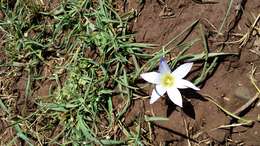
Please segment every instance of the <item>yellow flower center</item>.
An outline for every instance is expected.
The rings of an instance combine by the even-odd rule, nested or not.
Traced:
[[[161,84],[162,86],[167,88],[168,87],[172,87],[174,85],[175,81],[174,75],[173,77],[170,73],[166,73],[162,76],[161,80]]]

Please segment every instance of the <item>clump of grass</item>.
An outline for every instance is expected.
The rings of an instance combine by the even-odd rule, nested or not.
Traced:
[[[37,111],[26,117],[17,116],[18,120],[10,119],[14,122],[19,137],[30,144],[36,141],[41,144],[67,144],[72,143],[73,145],[90,144],[127,144],[128,138],[121,139],[115,138],[115,133],[121,133],[115,130],[115,126],[129,108],[134,87],[130,87],[134,82],[134,76],[139,69],[139,65],[137,60],[143,58],[140,48],[149,46],[150,45],[132,42],[133,36],[127,32],[127,19],[122,20],[120,16],[114,11],[110,2],[101,0],[96,3],[88,0],[82,1],[72,1],[67,1],[61,2],[60,6],[50,12],[38,11],[32,10],[33,4],[28,8],[25,1],[17,1],[12,9],[8,4],[0,4],[6,16],[4,21],[1,21],[1,30],[5,32],[5,37],[4,49],[11,61],[5,65],[15,67],[19,67],[27,72],[26,98],[32,98],[33,86],[36,81],[53,80],[57,82],[56,90],[46,100],[39,98],[34,102],[38,106]],[[55,64],[51,76],[45,77],[41,76],[41,67],[51,65],[47,62],[51,60],[64,60],[59,65]],[[112,98],[123,98],[122,108],[115,108],[112,102]],[[55,131],[56,127],[59,127],[59,133],[53,137],[49,136],[49,131]],[[60,78],[65,75],[65,82]],[[35,9],[39,6],[35,4]],[[36,23],[33,19],[37,19]]]

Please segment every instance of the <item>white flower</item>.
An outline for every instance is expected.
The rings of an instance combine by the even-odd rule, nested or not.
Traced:
[[[150,105],[151,104],[153,103],[161,97],[159,96],[163,96],[166,91],[171,101],[177,105],[181,107],[182,107],[182,98],[181,94],[178,89],[191,88],[195,90],[200,90],[199,88],[194,85],[189,81],[183,79],[188,73],[191,70],[193,63],[186,63],[178,67],[177,69],[172,72],[171,71],[168,65],[164,59],[162,58],[160,61],[159,69],[159,73],[157,72],[150,72],[141,74],[141,77],[146,81],[151,83],[156,84],[155,89],[153,89],[150,101]]]

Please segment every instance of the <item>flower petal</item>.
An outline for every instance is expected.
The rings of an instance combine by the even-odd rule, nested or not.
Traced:
[[[183,79],[181,78],[183,78],[188,74],[192,67],[193,63],[186,63],[180,66],[175,70],[171,73],[177,78]]]
[[[149,73],[144,73],[140,75],[145,81],[155,84],[159,84],[160,82],[160,74],[156,72],[147,72]]]
[[[194,89],[195,90],[201,90],[199,88],[194,85],[194,84],[189,81],[182,79],[178,79],[176,82],[176,87],[181,89],[190,88]]]
[[[156,85],[155,89],[152,91],[151,99],[150,100],[150,104],[152,104],[156,101],[162,96],[163,96],[163,95],[166,91],[167,90],[160,85]]]
[[[160,73],[171,72],[171,70],[166,61],[164,58],[161,58],[160,60],[159,71]]]
[[[177,88],[169,88],[171,89],[167,89],[167,93],[171,101],[177,105],[181,107],[182,107],[183,103],[182,105],[182,98],[181,94]]]

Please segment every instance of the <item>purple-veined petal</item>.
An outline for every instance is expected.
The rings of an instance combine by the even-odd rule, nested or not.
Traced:
[[[155,84],[159,84],[160,82],[160,74],[156,72],[147,72],[149,73],[144,73],[140,75],[145,81]]]
[[[174,87],[172,88],[167,89],[167,93],[171,101],[177,105],[181,107],[183,106],[181,93],[179,91],[177,88]]]
[[[172,73],[176,78],[182,79],[183,78],[188,74],[192,67],[193,63],[186,63],[176,68]]]
[[[171,72],[171,70],[166,61],[164,58],[162,58],[160,59],[159,72],[162,73]]]
[[[182,89],[187,88],[191,88],[195,90],[201,90],[199,88],[194,85],[194,84],[189,81],[182,79],[178,79],[176,82],[176,87]]]
[[[156,85],[155,89],[153,89],[150,101],[150,104],[152,104],[156,101],[162,96],[163,96],[166,91],[167,90],[160,85]]]

